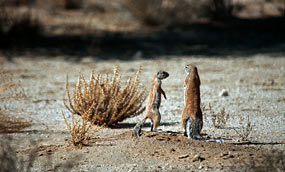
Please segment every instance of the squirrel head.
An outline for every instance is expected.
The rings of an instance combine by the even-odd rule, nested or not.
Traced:
[[[185,66],[184,69],[185,71],[188,75],[192,73],[192,72],[196,72],[197,74],[197,67],[196,66],[192,64],[189,64]]]
[[[162,70],[159,70],[156,75],[156,78],[161,80],[167,78],[169,75],[170,74]]]

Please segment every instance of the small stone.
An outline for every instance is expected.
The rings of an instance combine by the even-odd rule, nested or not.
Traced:
[[[196,154],[192,159],[191,161],[193,162],[201,160],[200,159],[200,155]]]
[[[229,155],[229,158],[234,158],[234,155]]]
[[[269,86],[270,86],[274,85],[275,81],[274,83],[274,79],[270,79],[269,82],[268,80],[266,84]]]
[[[221,97],[225,97],[229,96],[229,94],[227,90],[223,89],[220,93],[219,96]]]
[[[244,79],[240,79],[236,81],[237,84],[242,83],[244,83]]]
[[[45,152],[53,152],[51,151],[53,150],[49,149]]]
[[[221,157],[227,156],[229,154],[227,153],[221,153],[220,156]]]
[[[206,159],[202,157],[198,154],[196,154],[192,159],[191,161],[193,162],[200,161],[200,162]]]
[[[201,169],[204,167],[200,164],[198,168]]]
[[[189,154],[184,154],[186,155],[181,155],[177,158],[182,159],[190,157],[189,156]]]

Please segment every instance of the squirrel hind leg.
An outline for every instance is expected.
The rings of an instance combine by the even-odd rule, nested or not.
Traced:
[[[143,119],[139,122],[137,123],[133,130],[132,135],[135,136],[141,136],[141,129],[146,119],[145,118]]]
[[[188,138],[188,139],[192,140],[193,138],[193,122],[192,118],[188,118],[186,121],[185,130],[185,134]]]
[[[136,136],[137,137],[141,136],[141,127],[136,127],[138,126],[134,127],[133,131],[132,132],[132,136]]]
[[[192,140],[193,139],[198,140],[202,139],[202,136],[200,134],[202,127],[201,129],[202,125],[202,121],[200,120],[194,121],[191,117],[186,120],[185,133],[184,133],[188,138],[188,139]]]
[[[154,125],[154,121],[152,120],[150,120],[150,126],[151,124],[150,128],[151,127],[150,131],[154,131],[155,130]]]

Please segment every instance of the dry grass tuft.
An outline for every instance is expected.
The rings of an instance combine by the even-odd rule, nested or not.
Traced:
[[[201,111],[204,112],[206,111],[206,106],[202,101],[200,104]]]
[[[240,130],[234,129],[234,130],[237,134],[239,137],[240,138],[244,141],[247,140],[252,131],[253,127],[252,128],[251,122],[249,116],[247,118],[247,122],[245,126],[244,123],[244,118],[240,117],[239,125],[241,128]]]
[[[238,8],[238,6],[237,4],[235,5],[232,0],[211,0],[205,2],[207,3],[203,4],[202,9],[207,17],[208,17],[214,20],[221,20],[230,19],[234,17],[234,9],[235,7]],[[240,5],[239,8],[241,8]]]
[[[77,148],[81,149],[84,145],[88,144],[88,140],[89,141],[91,136],[97,131],[103,127],[98,127],[92,126],[92,124],[83,118],[84,119],[78,118],[80,119],[76,119],[74,113],[72,116],[72,124],[69,123],[66,118],[63,112],[62,115],[66,124],[70,134],[72,138],[71,140],[71,144],[76,148]]]
[[[0,107],[0,133],[9,133],[18,132],[27,127],[31,126],[31,122],[26,120],[22,118],[17,118],[13,116],[7,114],[7,109],[6,104],[16,100],[26,98],[26,95],[24,90],[21,86],[21,82],[19,80],[18,82],[14,81],[13,73],[5,71],[0,68],[0,100],[3,107]]]
[[[11,100],[11,99],[15,100],[19,99],[26,98],[26,95],[24,90],[21,86],[21,82],[19,81],[14,81],[14,78],[13,73],[7,71],[0,68],[0,99],[1,101],[6,100]]]
[[[18,132],[30,126],[31,126],[31,122],[26,120],[22,118],[16,118],[12,116],[7,115],[0,112],[0,133],[13,133]]]
[[[145,25],[150,26],[163,26],[179,24],[184,23],[188,23],[192,16],[191,10],[188,10],[192,8],[191,7],[188,1],[184,0],[178,0],[174,1],[170,0],[138,0],[134,1],[132,0],[128,0],[127,2],[127,6],[131,14],[139,21]]]
[[[222,108],[220,112],[216,113],[214,112],[210,103],[209,104],[210,113],[211,117],[212,123],[215,128],[223,128],[225,127],[227,122],[229,118],[229,114],[227,112],[226,114],[225,108]]]
[[[101,126],[110,126],[116,124],[124,119],[136,116],[142,113],[145,109],[142,105],[145,99],[145,89],[140,91],[139,84],[139,77],[141,72],[141,68],[139,68],[134,79],[130,77],[124,86],[121,85],[121,77],[119,74],[119,69],[117,65],[114,70],[113,77],[111,78],[107,75],[103,76],[99,74],[95,76],[94,72],[91,73],[89,81],[87,82],[82,74],[79,74],[78,81],[74,90],[72,98],[70,94],[68,82],[68,75],[66,78],[66,91],[68,98],[69,105],[68,106],[64,100],[65,107],[73,114],[76,114],[89,121],[93,124]]]

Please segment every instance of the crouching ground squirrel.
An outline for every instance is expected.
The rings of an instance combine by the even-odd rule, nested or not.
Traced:
[[[200,79],[198,73],[197,67],[194,65],[190,64],[185,66],[185,71],[187,75],[184,81],[184,100],[185,102],[183,112],[182,111],[181,125],[184,130],[184,135],[188,137],[190,139],[201,139],[201,137],[200,133],[203,126],[203,119],[202,112],[200,106]]]
[[[163,94],[164,98],[167,99],[165,93],[161,87],[162,81],[164,79],[168,77],[169,75],[167,72],[160,70],[157,72],[156,72],[153,78],[150,89],[148,97],[148,101],[146,107],[146,113],[142,120],[137,123],[133,130],[133,135],[136,136],[140,136],[141,134],[141,129],[143,125],[147,119],[150,119],[151,123],[151,131],[155,131],[160,123],[161,117],[159,110],[160,105],[161,101],[161,94]]]

